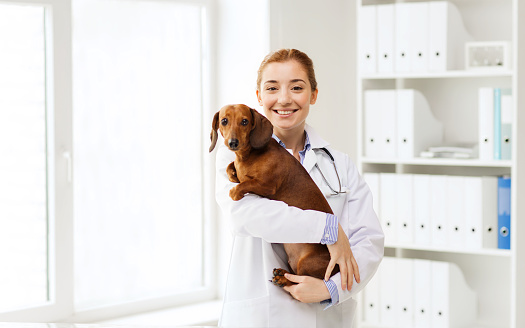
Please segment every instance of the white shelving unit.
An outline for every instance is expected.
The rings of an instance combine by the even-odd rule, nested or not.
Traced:
[[[507,70],[468,70],[460,69],[452,71],[424,73],[359,74],[357,79],[358,165],[361,172],[377,172],[477,176],[493,176],[510,175],[512,179],[511,196],[511,250],[492,249],[470,250],[426,247],[402,244],[385,244],[385,256],[426,259],[456,263],[462,271],[469,286],[476,292],[478,300],[477,320],[473,327],[505,327],[518,328],[525,327],[525,221],[525,182],[521,178],[525,173],[525,107],[521,97],[525,76],[525,22],[519,17],[525,17],[525,2],[516,0],[451,0],[459,10],[465,27],[475,41],[511,41],[511,67]],[[449,159],[427,159],[423,158],[399,159],[368,158],[364,156],[364,91],[375,89],[416,89],[426,97],[434,115],[444,125],[444,143],[477,143],[478,123],[478,89],[482,87],[493,87],[512,88],[513,98],[513,129],[512,160],[481,161],[476,159],[461,160]],[[357,0],[357,22],[364,6],[402,2],[423,2],[419,1],[389,1]],[[362,316],[358,321],[358,327],[375,327],[364,323]],[[360,32],[358,23],[357,35],[359,44]]]

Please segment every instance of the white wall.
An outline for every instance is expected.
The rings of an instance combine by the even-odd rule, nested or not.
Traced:
[[[215,97],[216,111],[226,104],[243,103],[254,108],[258,108],[255,90],[256,86],[257,69],[261,61],[269,51],[269,35],[268,0],[217,0],[217,17],[215,17],[217,23],[216,36],[216,82]],[[218,231],[218,247],[217,253],[218,275],[217,279],[219,296],[223,295],[229,261],[232,240],[227,221],[219,216],[217,223]],[[211,116],[210,118],[210,130],[211,128]],[[217,207],[217,212],[221,210]]]
[[[252,107],[258,107],[256,96],[256,75],[258,67],[262,59],[269,51],[268,4],[268,0],[218,0],[217,36],[217,110],[225,104],[242,103]]]
[[[350,158],[355,159],[357,154],[356,135],[356,28],[356,5],[355,0],[270,0],[271,35],[270,44],[272,50],[280,48],[295,48],[305,52],[313,59],[319,91],[318,100],[315,106],[311,110],[308,121],[333,147],[349,154]]]

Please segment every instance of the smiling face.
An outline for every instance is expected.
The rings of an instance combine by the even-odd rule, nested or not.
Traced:
[[[274,62],[267,64],[262,73],[261,81],[257,91],[257,96],[259,103],[263,108],[266,117],[270,120],[274,127],[274,131],[277,135],[297,131],[304,132],[305,121],[309,113],[310,105],[315,104],[317,97],[317,90],[312,91],[308,76],[306,71],[300,63],[294,60],[289,60],[284,62]]]

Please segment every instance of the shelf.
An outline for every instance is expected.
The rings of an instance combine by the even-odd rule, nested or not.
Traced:
[[[371,324],[366,322],[362,322],[360,327],[363,328],[398,328],[398,326],[375,324]],[[470,325],[469,325],[463,328],[501,328],[501,326],[496,326],[488,324],[478,323],[474,323]]]
[[[508,257],[509,259],[511,256],[511,251],[503,249],[467,249],[465,248],[460,250],[456,249],[440,247],[425,246],[417,245],[395,244],[389,244],[384,246],[387,248],[397,248],[402,249],[423,251],[442,252],[460,254],[470,254],[488,256]]]
[[[371,79],[369,80],[378,79],[418,79],[463,78],[497,77],[513,77],[513,70],[498,70],[494,69],[490,70],[483,70],[460,70],[456,71],[434,72],[420,72],[392,73],[388,73],[361,75],[361,79]]]
[[[418,8],[402,8],[407,3],[423,3],[429,0],[395,1],[357,0],[358,34],[358,77],[356,81],[357,95],[357,122],[360,129],[357,140],[357,165],[363,174],[369,174],[376,210],[386,233],[386,223],[401,216],[410,215],[408,206],[397,206],[407,182],[403,180],[389,180],[396,176],[409,175],[435,177],[497,177],[512,174],[511,213],[512,249],[457,247],[450,243],[433,246],[427,238],[418,243],[405,241],[393,235],[386,236],[385,256],[403,259],[419,259],[454,263],[460,267],[466,282],[477,295],[477,312],[475,322],[464,328],[525,327],[525,317],[520,310],[525,308],[525,285],[523,281],[524,267],[515,263],[524,263],[525,243],[521,243],[525,231],[523,221],[525,194],[518,172],[522,170],[521,143],[525,138],[523,117],[518,116],[524,108],[519,88],[523,79],[523,58],[517,52],[523,47],[524,25],[519,19],[525,15],[525,9],[518,0],[485,0],[481,1],[459,0],[449,2],[456,8],[441,18],[447,20],[446,43],[448,47],[447,71],[426,71],[421,61],[405,62],[415,55],[401,58],[395,51],[413,48],[413,44],[422,44],[420,33],[414,33],[405,22]],[[443,125],[442,145],[466,145],[480,142],[479,124],[491,113],[480,112],[480,88],[499,88],[512,89],[512,159],[502,160],[459,159],[449,158],[401,158],[399,150],[385,149],[381,152],[374,151],[367,136],[388,135],[390,140],[395,140],[398,121],[405,123],[403,116],[386,111],[374,112],[374,101],[378,99],[379,106],[397,109],[398,103],[380,95],[371,97],[368,92],[387,91],[415,90],[424,95],[435,119]],[[511,41],[509,67],[501,67],[465,69],[465,43],[472,41],[490,42],[503,40]],[[457,201],[460,191],[452,183],[447,190],[451,195],[442,199],[411,199],[441,211],[432,217],[436,221],[447,217],[462,205]],[[390,317],[371,314],[367,323],[366,307],[360,306],[364,314],[358,322],[359,328],[381,328],[407,326],[394,324]],[[429,13],[435,23],[425,27],[435,29],[441,22],[437,11]],[[379,126],[365,125],[384,114],[387,118]],[[428,132],[433,125],[430,121],[414,125]],[[439,143],[418,138],[424,148]],[[365,23],[375,22],[373,35]],[[492,191],[485,201],[497,201]],[[419,71],[407,72],[408,67],[422,67]],[[415,148],[411,155],[420,156],[419,147]],[[396,34],[396,26],[398,31],[410,30],[409,34]],[[367,115],[366,105],[371,103],[372,110]],[[388,124],[394,116],[397,123]],[[385,192],[386,196],[381,199],[380,192]],[[395,6],[379,8],[383,4]],[[491,217],[498,211],[491,209]],[[466,30],[470,38],[463,37]],[[423,218],[429,214],[417,214]],[[498,284],[486,284],[496,280]],[[397,14],[400,23],[396,25]],[[476,216],[481,215],[476,208]],[[386,324],[376,324],[377,320]],[[382,188],[381,180],[386,182]]]
[[[460,159],[438,158],[424,158],[402,159],[392,159],[370,158],[361,158],[361,163],[366,164],[391,164],[414,165],[441,166],[450,166],[473,167],[487,167],[512,168],[512,160],[481,161],[476,159]]]

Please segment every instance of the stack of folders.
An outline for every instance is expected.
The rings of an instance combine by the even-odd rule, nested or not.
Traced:
[[[434,327],[445,328],[464,327],[472,324],[476,321],[477,311],[477,295],[469,288],[459,267],[452,263],[415,259],[395,258],[385,257],[376,274],[365,288],[364,293],[364,322],[368,326],[401,327],[405,328],[416,327]]]
[[[421,92],[411,89],[401,89],[399,90],[365,90],[364,95],[364,155],[369,158],[391,159],[396,158],[408,159],[416,157],[430,146],[442,144],[443,134],[443,124],[436,120],[427,101]]]
[[[510,248],[510,178],[499,177],[452,176],[415,174],[373,173],[365,173],[364,177],[370,187],[374,200],[374,208],[380,219],[385,236],[386,246],[405,245],[455,250],[508,249]]]
[[[464,63],[464,44],[473,39],[464,28],[460,12],[453,3],[445,1],[433,1],[431,2],[418,2],[372,5],[362,7],[359,19],[359,65],[361,74],[366,74],[404,72],[417,72],[442,71],[460,69]]]
[[[480,88],[478,100],[479,130],[479,160],[511,160],[513,114],[512,90],[504,88]]]

